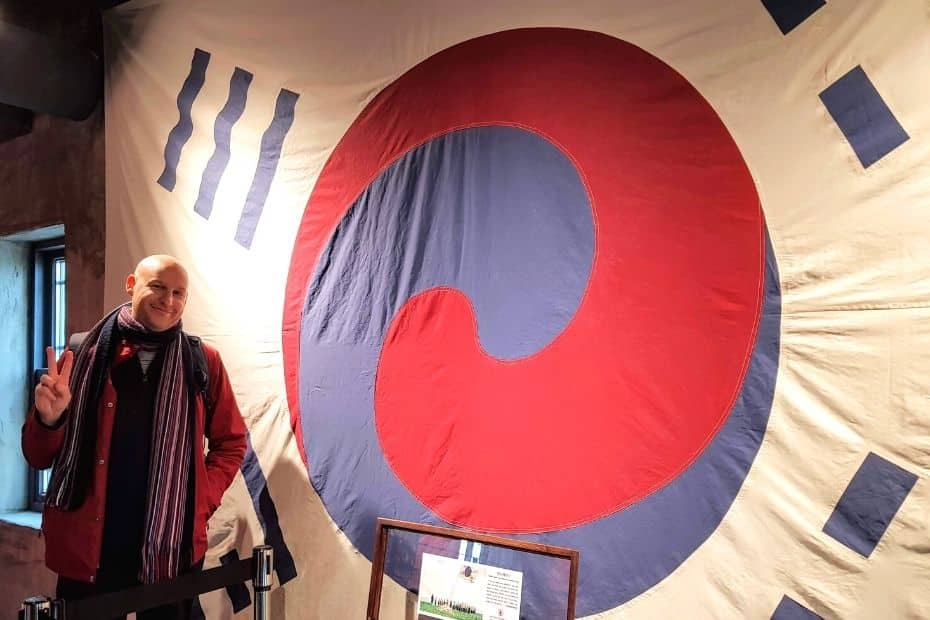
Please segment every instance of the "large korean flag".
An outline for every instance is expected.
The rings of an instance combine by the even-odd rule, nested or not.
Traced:
[[[377,516],[456,527],[571,547],[581,551],[577,615],[610,618],[930,617],[930,489],[930,277],[930,112],[930,15],[920,0],[617,2],[284,2],[133,0],[106,12],[107,305],[121,301],[121,278],[144,254],[170,252],[189,265],[192,289],[184,326],[220,348],[250,430],[250,451],[210,529],[209,567],[268,542],[276,552],[274,607],[285,618],[359,618],[364,614]],[[527,564],[523,577],[522,618],[559,617],[548,577]],[[249,617],[252,592],[234,587],[201,597],[200,610],[209,618]],[[405,619],[417,583],[390,565],[381,617]]]

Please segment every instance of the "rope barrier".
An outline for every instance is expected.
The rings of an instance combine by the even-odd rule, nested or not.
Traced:
[[[74,601],[52,600],[44,596],[36,596],[25,599],[19,614],[20,620],[97,620],[104,618],[120,616],[192,598],[198,595],[247,581],[252,580],[255,599],[253,608],[255,620],[270,620],[268,598],[271,587],[271,573],[273,565],[273,550],[271,546],[263,545],[254,548],[252,558],[243,559],[210,569],[189,574],[167,582],[145,585]]]

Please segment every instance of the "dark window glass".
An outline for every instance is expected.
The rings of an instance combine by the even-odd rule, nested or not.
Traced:
[[[63,240],[59,239],[34,245],[33,348],[33,364],[35,381],[46,369],[45,346],[52,346],[57,357],[63,352],[67,344],[65,327],[66,317],[66,293],[67,271],[64,251]],[[38,470],[30,469],[31,508],[41,511],[50,477],[50,470]]]

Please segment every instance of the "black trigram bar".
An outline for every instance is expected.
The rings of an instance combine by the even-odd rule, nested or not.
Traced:
[[[177,97],[177,105],[179,113],[179,120],[169,133],[164,152],[165,167],[157,182],[168,191],[173,191],[176,184],[176,172],[182,149],[191,136],[193,131],[191,112],[193,102],[199,93],[204,83],[206,70],[210,60],[210,53],[200,49],[195,49],[191,64],[191,69]]]
[[[232,128],[241,116],[245,108],[249,86],[253,78],[251,73],[236,66],[230,82],[229,96],[225,104],[215,122],[214,129],[215,150],[208,161],[202,177],[199,194],[194,206],[194,211],[205,218],[209,218],[212,211],[216,191],[230,158],[230,143]]]
[[[244,203],[234,240],[246,249],[250,248],[274,179],[286,136],[294,122],[295,110],[299,94],[286,89],[280,89],[276,102],[274,117],[262,136],[259,158],[252,182]],[[253,74],[237,66],[230,80],[229,95],[214,124],[215,148],[203,172],[194,211],[206,219],[211,216],[217,190],[231,156],[231,130],[244,113]],[[182,149],[193,133],[192,106],[205,81],[205,76],[211,55],[204,50],[195,49],[190,71],[178,95],[179,120],[169,134],[164,153],[165,167],[157,182],[170,192],[175,188],[177,172]]]
[[[276,102],[275,113],[271,123],[264,133],[261,141],[260,156],[252,183],[243,208],[235,237],[236,241],[246,249],[250,247],[272,183],[280,157],[285,136],[293,123],[296,104],[299,94],[286,89],[281,89]]]
[[[786,35],[806,20],[815,12],[826,4],[826,0],[761,0],[783,34]]]

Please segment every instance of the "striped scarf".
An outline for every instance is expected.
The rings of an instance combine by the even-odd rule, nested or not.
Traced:
[[[165,332],[151,332],[132,317],[129,304],[124,304],[111,312],[95,325],[76,352],[69,385],[72,394],[63,446],[55,460],[46,499],[46,505],[63,510],[72,510],[83,504],[93,472],[93,462],[97,432],[97,416],[100,397],[108,376],[116,345],[123,339],[141,345],[161,343],[165,347],[163,367],[156,392],[153,414],[151,459],[149,465],[148,506],[138,579],[144,584],[175,578],[183,568],[181,559],[185,513],[194,442],[191,414],[194,410],[193,366],[191,349],[180,324]]]

